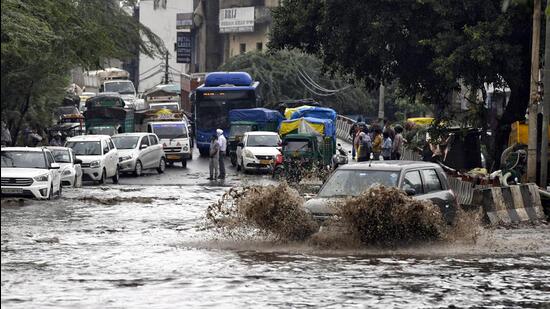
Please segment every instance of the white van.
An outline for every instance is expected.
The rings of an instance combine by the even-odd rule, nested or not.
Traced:
[[[192,150],[190,146],[190,140],[188,127],[188,123],[184,121],[156,121],[147,123],[147,132],[156,134],[160,140],[160,144],[162,144],[166,156],[166,160],[169,165],[171,165],[175,162],[180,162],[184,168],[187,166],[187,160],[192,160]]]
[[[119,158],[118,151],[109,135],[85,135],[83,136],[77,136],[70,138],[66,141],[65,146],[72,149],[78,159],[82,161],[81,165],[83,180],[91,180],[96,183],[105,184],[107,178],[112,178],[114,184],[119,182]]]

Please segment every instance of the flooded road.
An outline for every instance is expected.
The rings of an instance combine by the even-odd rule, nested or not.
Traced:
[[[119,185],[95,186],[66,190],[62,199],[54,201],[2,201],[1,216],[1,307],[10,308],[63,307],[70,308],[179,308],[242,307],[246,308],[283,307],[431,307],[485,307],[494,308],[550,306],[550,229],[546,226],[522,229],[486,231],[476,243],[456,244],[438,244],[396,249],[355,248],[349,249],[318,248],[304,243],[283,243],[260,239],[228,239],[209,227],[204,215],[207,207],[220,198],[229,187],[243,184],[268,184],[272,182],[268,176],[255,175],[241,176],[231,169],[226,182],[207,182],[207,161],[195,159],[186,170],[175,166],[160,177],[154,173],[140,178],[124,177]]]

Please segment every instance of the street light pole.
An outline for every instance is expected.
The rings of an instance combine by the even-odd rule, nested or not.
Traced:
[[[530,96],[528,112],[528,141],[527,164],[527,181],[534,183],[538,180],[536,178],[537,156],[537,129],[538,97],[539,64],[540,37],[541,17],[541,0],[534,0],[533,24],[532,41],[531,75],[530,80]]]
[[[549,181],[547,172],[548,170],[548,127],[550,120],[549,118],[550,114],[550,15],[545,14],[546,27],[545,40],[545,53],[544,57],[543,80],[544,87],[543,110],[542,132],[541,147],[541,166],[539,184],[542,188],[546,187]],[[546,12],[550,11],[550,1],[547,2]]]

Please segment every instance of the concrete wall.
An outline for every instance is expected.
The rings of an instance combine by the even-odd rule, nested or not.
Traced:
[[[140,7],[139,18],[141,23],[148,27],[163,40],[166,47],[169,53],[169,66],[173,69],[169,69],[169,78],[175,83],[179,84],[180,73],[189,71],[189,65],[176,63],[176,54],[174,49],[174,45],[176,41],[176,13],[189,13],[193,12],[193,0],[173,0],[167,2],[166,9],[161,6],[155,10],[153,6],[153,1],[140,1],[139,5]],[[164,58],[153,58],[140,54],[139,61],[139,86],[138,91],[142,92],[153,87],[161,82],[164,76]]]

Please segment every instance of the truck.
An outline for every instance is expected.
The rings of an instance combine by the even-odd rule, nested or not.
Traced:
[[[128,107],[135,107],[137,96],[136,90],[133,82],[129,79],[130,75],[128,71],[116,68],[107,68],[103,70],[89,71],[84,72],[83,77],[85,90],[88,92],[100,93],[105,92],[118,92]]]
[[[244,134],[244,133],[252,131],[264,131],[277,132],[279,124],[285,118],[277,111],[264,108],[253,108],[249,109],[234,109],[229,111],[229,119],[230,125],[228,139],[227,152],[231,160],[232,167],[237,165],[237,156],[236,152],[238,143],[240,142]]]
[[[134,108],[126,108],[126,103],[118,93],[100,93],[99,95],[89,98],[86,102],[86,109],[84,113],[84,116],[87,134],[100,134],[113,135],[119,133],[125,133],[134,132]]]
[[[192,98],[195,90],[197,88],[204,83],[205,78],[208,73],[194,73],[188,74],[182,73],[180,76],[180,105],[182,109],[187,113],[192,114],[193,112]]]
[[[187,166],[187,161],[193,159],[192,150],[192,141],[189,132],[189,122],[184,113],[162,108],[136,112],[136,121],[135,130],[138,132],[145,132],[154,133],[158,136],[166,155],[166,163],[171,166],[176,162],[180,162],[185,169]]]

